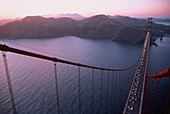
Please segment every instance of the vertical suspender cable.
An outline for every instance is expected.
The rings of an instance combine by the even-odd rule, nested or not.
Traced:
[[[147,83],[146,81],[147,85],[146,83],[146,89],[149,94],[150,88],[149,89],[150,85],[149,81],[150,83],[150,78],[147,78]],[[148,108],[149,104],[149,101],[147,100],[148,101],[144,100],[145,102],[145,106],[146,108],[145,112],[148,113],[150,112],[148,112],[149,110],[149,106]],[[146,99],[148,99],[149,95],[148,96],[147,94]],[[145,93],[146,95],[146,92]]]
[[[152,111],[151,114],[155,112],[154,111],[156,104],[157,97],[159,85],[160,79],[158,80],[156,80],[155,90],[153,103],[152,107]]]
[[[92,114],[93,114],[93,110],[94,102],[94,69],[92,69]]]
[[[81,91],[80,78],[80,67],[78,67],[78,72],[79,84],[79,114],[81,114]]]
[[[18,114],[16,112],[16,107],[14,99],[13,91],[10,77],[9,72],[7,60],[6,55],[6,54],[3,50],[2,54],[5,68],[7,78],[9,90],[10,95],[11,99],[11,100],[13,111],[14,114]]]
[[[153,98],[154,88],[154,80],[155,79],[151,78],[151,88],[150,89],[151,91],[150,104],[148,108],[149,108],[149,113],[151,113],[152,107]]]
[[[103,82],[103,70],[101,70],[101,89],[100,102],[100,114],[102,114],[102,94]]]
[[[116,112],[116,103],[117,99],[116,101],[117,94],[116,96],[117,91],[116,93],[117,89],[117,73],[116,71],[116,75],[115,84],[115,96],[114,100],[115,108],[115,114]]]
[[[54,63],[54,67],[55,75],[56,89],[57,102],[58,114],[60,114],[60,109],[59,102],[59,98],[58,85],[57,72],[57,68],[56,63]]]
[[[154,104],[156,105],[157,104],[157,100],[158,92],[160,81],[161,78],[160,77],[157,81],[157,89],[156,94],[155,103]],[[153,107],[155,108],[157,106]]]
[[[106,105],[106,114],[108,113],[108,98],[109,86],[109,72],[108,70],[108,74],[107,85],[107,92]]]
[[[148,108],[144,108],[147,106],[147,98],[146,94],[148,83],[147,85],[148,79],[146,75],[145,80],[144,89],[145,87],[144,91],[143,100],[142,110],[142,113],[146,113],[147,109]]]
[[[148,93],[150,93],[150,91],[152,96],[152,88],[153,83],[152,85],[152,79],[150,78],[148,78],[148,87],[146,88],[150,88],[148,90]],[[149,95],[148,97],[148,101],[149,99],[147,109],[147,113],[150,113],[151,104],[151,100]]]
[[[166,114],[168,105],[168,101],[170,96],[170,75],[169,78],[169,87],[168,96],[167,94],[166,102],[164,114]]]
[[[120,98],[119,95],[120,83],[120,71],[118,71],[118,82],[117,86],[118,84],[117,91],[117,95],[118,93],[117,98],[117,104],[120,104],[119,101],[120,103],[119,98]],[[118,111],[120,110],[116,110]],[[116,112],[118,113],[120,112]]]
[[[114,76],[114,72],[113,70],[112,78],[111,91],[111,99],[110,110],[110,114],[112,113],[112,106],[113,94],[113,82]]]
[[[150,114],[152,110],[153,100],[155,91],[154,84],[155,80],[153,78],[152,80],[152,89],[151,87],[152,91],[151,100],[150,99],[151,103],[150,101],[150,108],[149,106],[150,110]]]

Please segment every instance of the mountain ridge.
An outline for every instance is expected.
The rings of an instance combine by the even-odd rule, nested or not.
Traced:
[[[24,18],[23,19],[8,23],[4,25],[0,26],[0,38],[46,38],[55,37],[70,36],[74,36],[88,38],[109,38],[116,41],[120,41],[135,42],[137,43],[143,41],[145,37],[145,32],[146,24],[147,20],[127,17],[119,16],[115,17],[111,17],[104,15],[97,15],[81,20],[75,20],[67,17],[57,18],[59,19],[51,18],[45,18],[41,16],[28,16]],[[166,33],[170,28],[163,25],[160,25],[153,23],[153,33],[152,31],[153,36],[158,36],[164,32],[165,32]],[[160,31],[160,27],[163,32],[158,32]],[[154,34],[157,33],[156,35]],[[128,37],[125,36],[130,36]]]

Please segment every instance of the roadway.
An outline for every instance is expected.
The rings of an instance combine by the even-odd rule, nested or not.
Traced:
[[[148,50],[149,42],[149,31],[146,36],[142,51],[139,58],[135,72],[133,80],[131,86],[128,96],[125,106],[124,111],[123,109],[123,114],[140,114],[142,109],[143,97],[144,93],[144,89],[146,74],[146,66]]]

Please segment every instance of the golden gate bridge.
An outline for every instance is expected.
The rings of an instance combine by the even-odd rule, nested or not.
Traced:
[[[169,76],[169,80],[170,78],[170,68],[167,69],[159,73],[153,75],[149,75],[148,72],[148,63],[149,51],[151,34],[152,22],[152,18],[148,18],[147,26],[146,31],[146,35],[142,50],[136,62],[131,66],[127,68],[120,69],[116,69],[97,67],[95,66],[78,63],[65,60],[54,57],[46,56],[44,55],[31,52],[10,47],[2,44],[0,44],[0,49],[2,52],[3,60],[6,73],[10,95],[13,112],[15,114],[17,114],[17,111],[15,103],[15,97],[14,97],[12,85],[7,61],[6,52],[10,52],[24,55],[38,58],[51,61],[54,62],[54,70],[55,80],[57,103],[57,110],[58,114],[60,114],[61,113],[60,108],[60,99],[58,87],[57,64],[55,63],[62,63],[70,65],[77,66],[78,70],[77,69],[78,75],[78,91],[79,95],[78,99],[79,103],[79,114],[83,113],[82,112],[81,99],[81,69],[84,68],[92,69],[92,97],[91,114],[95,113],[94,110],[94,74],[95,70],[100,70],[101,72],[101,80],[100,101],[100,108],[97,110],[100,110],[100,114],[102,114],[103,101],[102,100],[103,94],[102,96],[103,90],[103,72],[106,71],[108,72],[107,79],[107,87],[106,108],[106,113],[118,113],[117,109],[116,108],[117,100],[116,102],[116,97],[111,97],[120,89],[116,81],[115,84],[115,90],[113,90],[113,80],[115,75],[116,79],[120,77],[120,72],[125,71],[126,71],[135,67],[136,65],[136,68],[131,85],[127,98],[124,108],[122,113],[125,114],[150,114],[148,113],[155,114],[154,110],[157,98],[159,84],[161,77]],[[151,100],[146,100],[146,92],[147,88],[153,89],[153,100],[151,103]],[[169,89],[166,101],[165,109],[164,113],[166,114],[168,109],[168,103],[170,92],[170,82],[169,84]],[[111,80],[111,94],[110,105],[109,102],[109,96],[108,98],[109,90],[109,80]],[[109,77],[110,72],[112,72],[112,79],[110,79],[110,75]],[[110,112],[109,110],[108,106],[109,108],[110,106]],[[113,74],[116,72],[116,75]],[[156,80],[152,79],[156,78]]]

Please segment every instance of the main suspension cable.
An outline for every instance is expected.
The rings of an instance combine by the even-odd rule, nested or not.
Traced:
[[[101,70],[114,71],[123,71],[128,70],[132,68],[136,65],[138,60],[131,66],[127,68],[119,69],[115,69],[105,68],[99,67],[88,65],[83,64],[69,61],[53,57],[43,55],[31,52],[18,49],[14,48],[4,45],[0,44],[0,50],[5,51],[9,51],[15,53],[29,56],[43,59],[48,60],[55,62],[58,62],[67,64],[74,65],[76,66],[89,68]]]

